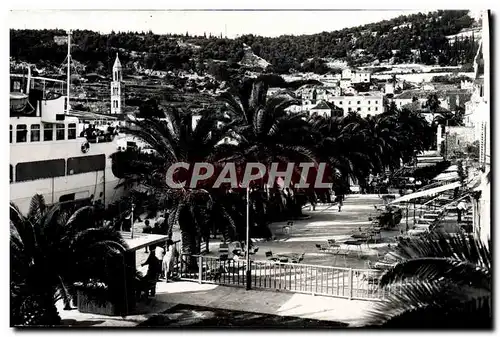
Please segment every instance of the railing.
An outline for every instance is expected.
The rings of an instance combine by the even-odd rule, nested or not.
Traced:
[[[294,263],[282,263],[270,261],[250,261],[251,281],[251,288],[275,290],[352,299],[375,300],[383,300],[388,294],[388,290],[379,288],[379,281],[380,271],[369,269],[359,269],[323,266]],[[187,255],[182,255],[180,266],[181,270],[179,274],[181,280],[196,281],[200,283],[210,283],[228,286],[239,286],[244,287],[246,283],[246,261],[223,260],[219,258],[199,255],[192,257],[192,264],[196,260],[196,265],[192,267],[191,271],[184,271],[183,267],[187,269]]]

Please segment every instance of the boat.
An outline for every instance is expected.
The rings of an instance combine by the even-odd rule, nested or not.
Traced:
[[[120,136],[111,123],[113,116],[101,116],[108,120],[107,129],[114,131],[99,130],[95,125],[101,123],[91,116],[87,118],[71,109],[70,102],[70,82],[43,77],[32,76],[30,66],[24,74],[10,74],[10,199],[25,215],[29,210],[31,199],[35,194],[42,194],[47,204],[55,204],[61,202],[75,202],[86,200],[107,205],[119,199],[125,192],[122,188],[116,188],[120,180],[113,173],[110,155],[120,150]],[[71,33],[68,33],[68,80],[70,77],[70,53]]]

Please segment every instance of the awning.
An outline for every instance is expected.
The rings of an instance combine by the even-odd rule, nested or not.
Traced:
[[[457,172],[458,170],[458,166],[456,165],[452,165],[449,167],[444,171],[442,172]]]
[[[414,199],[424,197],[435,195],[443,192],[449,190],[456,188],[461,186],[460,182],[456,182],[454,183],[445,185],[426,190],[420,191],[406,195],[403,196],[395,200],[388,204],[390,204],[405,202]]]
[[[120,232],[122,237],[128,246],[128,251],[136,251],[142,248],[157,244],[162,244],[168,240],[168,236],[166,235],[149,234],[141,233],[135,231],[132,239],[132,232]]]
[[[443,172],[435,177],[435,178],[432,179],[435,181],[447,181],[457,179],[459,179],[458,173],[456,172]]]

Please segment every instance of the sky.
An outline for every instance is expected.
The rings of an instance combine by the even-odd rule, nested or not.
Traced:
[[[73,10],[15,10],[8,13],[9,28],[20,29],[87,29],[107,33],[113,31],[152,31],[157,34],[172,33],[199,35],[208,34],[217,35],[224,34],[231,38],[245,34],[268,36],[311,34],[327,31],[333,31],[388,19],[394,18],[400,15],[407,15],[426,11],[422,10],[384,10],[298,11],[162,11],[90,10],[81,11]]]

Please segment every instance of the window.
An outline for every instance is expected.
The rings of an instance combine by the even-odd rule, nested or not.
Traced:
[[[339,105],[342,105],[342,101],[339,101]]]
[[[351,101],[348,101],[349,106],[351,103]]]
[[[378,111],[378,107],[375,107],[375,111]]]
[[[65,138],[65,125],[63,124],[56,124],[56,140],[64,140]]]
[[[32,125],[31,126],[31,136],[30,141],[32,142],[36,142],[40,141],[40,125],[38,124],[34,124]]]
[[[19,124],[21,125],[17,125],[16,132],[16,142],[19,143],[26,142],[27,140],[27,126],[23,124]]]
[[[370,107],[366,108],[369,110],[367,111],[371,111],[371,108]]]
[[[359,107],[358,106],[357,111],[361,111],[361,108]]]
[[[76,123],[71,123],[69,124],[68,125],[68,139],[76,139]]]
[[[81,157],[77,157],[69,158],[67,162],[67,174],[70,175],[82,173],[93,172],[103,170],[105,169],[106,159],[105,154],[88,156]]]
[[[10,165],[10,182],[11,184],[14,180],[13,177],[13,167],[14,166]]]
[[[50,160],[31,162],[20,163],[16,165],[15,170],[16,181],[19,182],[40,179],[56,177],[65,176],[65,159],[53,159],[55,160]]]
[[[357,101],[358,106],[360,103],[361,105],[361,101]]]
[[[378,104],[378,101],[375,101],[375,104]]]
[[[370,102],[372,101],[368,101],[368,104],[372,103]]]
[[[9,141],[11,144],[13,139],[12,134],[12,125],[10,125],[10,132],[9,137]]]
[[[349,106],[348,111],[349,112],[353,111],[352,110]]]
[[[53,124],[49,123],[45,124],[44,125],[44,141],[52,141],[53,139]]]

